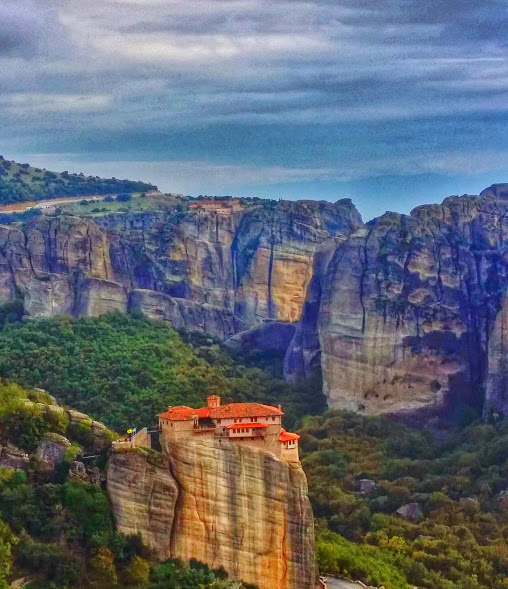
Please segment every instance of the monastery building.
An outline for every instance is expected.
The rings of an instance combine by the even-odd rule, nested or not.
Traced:
[[[233,403],[222,405],[219,397],[213,395],[208,397],[206,407],[195,409],[185,406],[169,407],[167,411],[158,415],[161,434],[169,440],[181,441],[183,439],[195,436],[211,436],[229,440],[236,443],[259,447],[274,454],[282,459],[292,462],[299,462],[298,444],[299,434],[286,432],[282,427],[281,421],[283,414],[281,406],[276,407],[255,403]]]

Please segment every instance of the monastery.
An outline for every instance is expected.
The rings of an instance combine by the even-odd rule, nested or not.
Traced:
[[[283,413],[281,406],[274,407],[257,403],[233,403],[221,405],[220,397],[213,395],[208,397],[206,407],[195,409],[185,406],[169,407],[167,411],[158,415],[161,435],[171,441],[180,441],[197,436],[202,436],[226,439],[235,443],[258,447],[274,454],[278,457],[289,462],[299,462],[298,441],[300,437],[298,434],[286,432],[281,425]]]
[[[230,215],[233,211],[242,210],[242,205],[240,200],[236,198],[229,198],[231,199],[218,200],[206,199],[190,205],[188,210],[199,211],[209,211],[214,212],[219,215]]]

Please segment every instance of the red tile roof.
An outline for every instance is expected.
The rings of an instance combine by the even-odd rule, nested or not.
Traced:
[[[267,428],[268,424],[253,422],[251,423],[244,423],[232,424],[226,427],[226,429],[232,429],[249,428],[253,429],[258,428]]]
[[[195,409],[185,406],[178,406],[176,407],[171,407],[165,412],[158,415],[159,418],[168,419],[174,421],[183,421],[192,420]]]
[[[208,407],[204,407],[202,408],[197,409],[193,412],[197,415],[198,418],[209,418],[210,416],[210,410]]]
[[[283,412],[276,407],[274,407],[257,403],[231,403],[229,404],[222,405],[216,408],[210,409],[210,417],[215,418],[234,418],[257,417],[282,416]]]
[[[280,437],[280,441],[282,442],[291,441],[295,441],[300,439],[300,435],[293,433],[288,432],[284,429],[282,429],[281,432]]]
[[[282,416],[284,412],[276,407],[255,403],[231,403],[212,408],[206,407],[195,409],[185,406],[170,407],[166,412],[159,414],[159,417],[175,421],[191,420],[196,418],[211,418],[215,419],[236,418],[247,418],[277,416]]]

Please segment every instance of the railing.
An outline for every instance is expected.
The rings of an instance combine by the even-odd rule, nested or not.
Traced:
[[[131,449],[137,447],[150,447],[148,429],[144,427],[129,438],[125,439],[118,440],[113,442],[113,447],[118,448],[129,448]]]

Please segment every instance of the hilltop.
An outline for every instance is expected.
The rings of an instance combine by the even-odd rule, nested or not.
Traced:
[[[82,174],[72,174],[66,171],[58,173],[30,166],[29,164],[20,164],[0,156],[0,204],[16,203],[26,201],[35,201],[60,197],[73,196],[102,195],[107,194],[140,192],[156,190],[156,186],[144,182],[125,180],[120,180],[115,178],[105,179],[95,176],[86,176]]]

